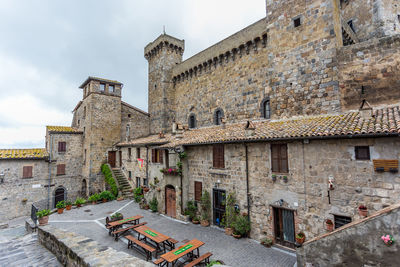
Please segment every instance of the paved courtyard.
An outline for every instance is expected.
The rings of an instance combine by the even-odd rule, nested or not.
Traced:
[[[126,217],[132,216],[140,214],[144,216],[141,222],[146,221],[148,226],[179,241],[196,238],[204,242],[206,244],[200,248],[200,253],[204,253],[209,251],[213,253],[212,259],[222,260],[226,265],[235,266],[293,266],[296,261],[295,254],[291,253],[275,248],[266,248],[254,241],[246,238],[237,240],[230,236],[225,235],[223,231],[215,227],[203,227],[199,225],[194,225],[190,223],[185,223],[145,210],[140,209],[138,205],[130,200],[125,200],[119,202],[115,201],[97,205],[88,205],[78,209],[74,209],[70,211],[66,211],[62,214],[55,214],[51,215],[49,223],[53,226],[64,230],[71,231],[90,238],[100,243],[143,259],[145,258],[133,249],[127,249],[126,241],[123,237],[117,242],[110,236],[104,226],[105,222],[105,217],[117,211],[121,212]],[[176,245],[182,245],[181,242]]]

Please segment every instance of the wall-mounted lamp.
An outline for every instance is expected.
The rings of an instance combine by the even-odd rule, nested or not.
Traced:
[[[4,183],[4,179],[5,175],[4,172],[1,172],[0,175],[0,184]]]
[[[328,189],[330,190],[334,190],[334,179],[332,175],[330,175],[328,179]]]
[[[215,183],[215,188],[219,188],[219,186],[221,183],[222,182],[218,179]]]

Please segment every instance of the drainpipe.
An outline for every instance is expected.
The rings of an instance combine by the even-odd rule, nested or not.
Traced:
[[[181,215],[183,215],[183,165],[182,163],[182,168],[180,176],[180,205]],[[180,159],[179,159],[180,161],[182,160]]]
[[[50,135],[50,146],[49,161],[49,165],[48,169],[49,173],[48,186],[48,193],[47,208],[50,209],[50,193],[51,177],[51,169],[52,153],[52,149],[53,137],[54,136]]]
[[[250,222],[250,200],[249,183],[249,178],[248,161],[248,147],[246,143],[243,143],[245,148],[245,152],[246,170],[246,187],[247,199],[248,219]]]

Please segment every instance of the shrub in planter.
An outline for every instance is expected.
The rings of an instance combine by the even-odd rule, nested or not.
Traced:
[[[194,201],[190,200],[191,201],[187,201],[185,212],[185,216],[186,214],[189,218],[189,220],[193,220],[193,219],[196,215],[197,211],[197,207],[195,205]]]
[[[366,206],[362,205],[360,205],[358,209],[359,213],[360,216],[365,217],[368,215],[368,208]]]
[[[58,202],[57,202],[56,206],[58,214],[62,214],[64,210],[65,206],[66,208],[65,201],[60,201]]]
[[[236,217],[234,224],[233,222],[234,235],[247,236],[251,229],[250,221],[249,221],[248,217],[240,215],[239,215],[237,216]]]
[[[93,204],[96,204],[98,200],[99,202],[100,198],[100,195],[96,193],[92,195],[87,199]]]
[[[110,222],[121,220],[123,219],[123,215],[121,213],[118,212],[114,213],[114,214],[110,216]]]
[[[86,201],[86,200],[82,198],[78,197],[75,201],[75,205],[78,207],[80,207],[87,202]]]
[[[115,199],[115,196],[110,191],[106,190],[100,193],[100,199],[102,199],[104,203],[104,199],[105,200],[107,201],[111,201]]]
[[[260,240],[262,241],[260,242],[263,246],[267,247],[271,247],[273,243],[273,240],[269,238],[266,237]]]
[[[152,200],[149,202],[150,208],[152,212],[157,212],[158,210],[158,201],[156,197],[154,196]]]
[[[301,232],[297,234],[296,237],[296,242],[299,244],[303,244],[305,240],[305,234],[302,232]]]
[[[71,210],[73,202],[72,204],[72,201],[68,200],[66,202],[65,200],[66,210]]]
[[[235,209],[236,197],[234,192],[230,193],[229,193],[226,199],[226,209],[224,217],[225,233],[228,235],[232,235],[233,233],[233,225],[235,221],[237,213],[236,213]]]
[[[208,191],[203,191],[201,198],[201,214],[202,218],[201,223],[202,226],[209,226],[210,222],[211,212],[211,204],[210,195]]]
[[[107,164],[103,164],[101,167],[101,170],[105,177],[105,181],[110,185],[112,194],[116,197],[118,196],[118,189],[115,181],[112,175],[112,171],[111,170]]]
[[[199,224],[200,222],[198,217],[196,216],[192,219],[192,223],[195,224]]]
[[[38,211],[36,214],[38,218],[39,222],[39,225],[46,225],[48,222],[49,216],[51,212],[51,211],[47,209],[43,209],[43,210]]]
[[[333,231],[334,227],[332,220],[328,219],[325,221],[326,226],[326,230],[329,231]]]
[[[143,192],[141,187],[138,187],[134,189],[133,193],[135,202],[138,203],[140,203],[143,197]]]

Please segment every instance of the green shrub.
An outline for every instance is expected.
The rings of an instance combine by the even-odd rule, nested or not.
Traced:
[[[41,218],[45,216],[49,216],[51,212],[49,209],[44,209],[39,211],[36,213],[36,214],[38,218]]]
[[[121,213],[117,212],[115,213],[112,215],[111,214],[111,218],[112,220],[121,219],[123,218],[123,215]]]
[[[156,197],[154,196],[152,200],[149,202],[150,208],[153,212],[157,212],[158,210],[158,201]]]
[[[99,194],[96,193],[92,195],[87,199],[91,202],[95,202],[100,200],[101,199]]]
[[[234,191],[233,193],[229,193],[226,199],[226,208],[224,217],[224,221],[225,227],[229,228],[233,228],[233,225],[235,221],[237,213],[236,213],[235,209],[236,197]]]
[[[197,207],[195,205],[194,201],[190,200],[191,201],[188,201],[186,206],[187,206],[186,210],[185,211],[185,215],[189,216],[189,218],[193,220],[195,217],[197,213]]]
[[[208,191],[203,191],[201,198],[201,210],[202,220],[205,220],[210,221],[211,213],[211,204],[210,195]]]
[[[143,197],[143,191],[141,187],[138,187],[134,189],[133,193],[135,202],[138,203],[140,203]]]
[[[58,203],[57,201],[56,208],[58,209],[62,209],[66,207],[65,201],[59,201]]]
[[[250,232],[251,228],[250,222],[247,216],[239,215],[238,216],[237,214],[236,219],[233,224],[234,232],[236,234],[243,236],[245,236]]]
[[[111,201],[115,199],[115,198],[114,194],[107,190],[104,191],[99,194],[100,199],[105,199],[109,201]]]
[[[86,200],[82,198],[78,197],[77,199],[76,197],[75,204],[76,205],[81,205],[86,203]]]
[[[115,181],[112,175],[112,171],[111,170],[107,164],[103,164],[101,167],[101,170],[105,177],[105,181],[110,185],[112,194],[116,197],[118,196],[118,189]]]
[[[66,202],[65,200],[65,205],[68,206],[72,205],[73,204],[72,201],[68,200]]]
[[[210,263],[207,264],[206,267],[210,267],[216,265],[221,265],[221,263],[219,261],[215,260],[211,260]]]

